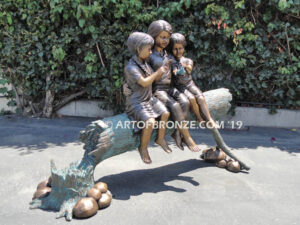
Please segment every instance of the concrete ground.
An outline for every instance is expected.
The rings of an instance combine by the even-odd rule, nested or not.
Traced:
[[[95,173],[95,180],[107,182],[114,198],[110,207],[100,211],[94,216],[85,220],[79,220],[73,219],[69,224],[138,225],[182,225],[196,224],[204,225],[233,224],[240,225],[287,225],[300,224],[300,130],[256,128],[241,131],[225,130],[221,131],[225,142],[234,149],[234,153],[248,164],[252,169],[247,173],[232,173],[205,162],[199,158],[200,153],[193,153],[188,150],[182,151],[175,147],[174,142],[168,138],[174,153],[168,155],[155,145],[151,144],[150,153],[153,161],[151,165],[143,164],[137,151],[128,152],[106,160],[97,167]],[[13,225],[68,224],[64,219],[55,219],[56,213],[39,209],[29,210],[29,204],[37,184],[50,175],[50,160],[53,158],[58,168],[63,168],[73,161],[79,160],[83,154],[83,145],[78,138],[79,131],[91,122],[92,118],[66,118],[49,120],[45,119],[10,117],[0,117],[0,225]],[[192,136],[203,149],[214,144],[209,132],[205,130],[192,131]]]

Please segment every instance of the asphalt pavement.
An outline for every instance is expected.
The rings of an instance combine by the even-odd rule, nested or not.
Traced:
[[[250,172],[232,173],[199,159],[200,153],[194,153],[185,148],[185,152],[178,149],[170,137],[166,138],[174,152],[167,154],[155,144],[151,143],[149,150],[153,162],[150,166],[143,163],[137,151],[128,152],[106,160],[97,166],[95,172],[95,180],[106,182],[114,196],[111,206],[98,212],[94,217],[82,220],[74,219],[69,223],[63,218],[55,220],[56,212],[38,209],[30,210],[29,203],[38,183],[50,176],[50,159],[54,160],[57,167],[62,169],[66,167],[72,162],[80,160],[83,155],[83,145],[78,138],[80,130],[84,129],[93,119],[89,118],[78,118],[67,117],[52,119],[25,118],[14,116],[1,116],[0,124],[0,225],[96,224],[107,225],[200,225],[300,225],[300,130],[265,128],[253,128],[238,130],[222,130],[221,133],[226,143],[233,148],[233,152],[251,167]],[[208,130],[195,130],[190,132],[197,143],[203,149],[215,145]]]

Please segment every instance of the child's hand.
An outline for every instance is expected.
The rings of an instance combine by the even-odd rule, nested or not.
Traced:
[[[172,63],[173,60],[171,59],[167,60],[164,61],[162,66],[164,67],[168,67],[169,68],[171,63]]]
[[[124,83],[123,86],[123,94],[127,97],[131,95],[131,91],[128,86],[127,83]]]
[[[167,72],[168,68],[164,66],[162,66],[156,71],[157,73],[157,75],[155,79],[156,81],[160,80],[164,73],[165,74]]]
[[[187,64],[183,64],[183,66],[187,73],[190,74],[191,73],[193,68],[192,65]]]
[[[177,75],[177,73],[178,69],[176,67],[173,71],[173,74],[176,75]]]

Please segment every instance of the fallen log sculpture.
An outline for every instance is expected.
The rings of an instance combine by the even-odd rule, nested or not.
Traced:
[[[85,130],[80,132],[80,138],[84,145],[84,156],[80,161],[73,163],[67,168],[61,170],[57,170],[53,161],[51,161],[51,183],[48,185],[51,186],[51,192],[42,197],[33,199],[31,203],[31,208],[38,208],[59,211],[57,218],[66,217],[66,220],[71,220],[73,215],[73,208],[79,200],[87,196],[87,192],[95,185],[94,180],[94,171],[96,166],[103,160],[128,151],[136,150],[140,142],[139,135],[133,135],[132,129],[124,129],[119,127],[118,123],[126,124],[130,122],[125,113],[95,121],[88,125]],[[230,107],[230,102],[232,97],[228,89],[222,88],[205,92],[204,93],[210,112],[216,120],[227,113]],[[250,168],[238,159],[231,153],[229,148],[224,142],[218,130],[216,129],[210,129],[218,147],[224,151],[228,155],[240,163],[242,169],[250,170]],[[154,140],[155,133],[152,137]]]

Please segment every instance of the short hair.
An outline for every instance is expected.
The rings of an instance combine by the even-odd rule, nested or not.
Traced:
[[[147,45],[149,45],[153,46],[154,44],[154,39],[148,34],[141,32],[133,32],[129,37],[127,41],[127,45],[130,52],[131,53],[134,55],[137,55],[140,50]]]
[[[163,20],[158,20],[153,22],[149,25],[148,30],[148,34],[152,36],[154,38],[156,38],[159,34],[160,33],[163,31],[167,31],[168,33],[172,34],[172,27],[167,21]]]
[[[170,45],[171,49],[174,45],[175,44],[182,44],[185,48],[186,44],[186,40],[184,36],[185,35],[183,35],[179,33],[175,33],[171,35],[170,40]]]

